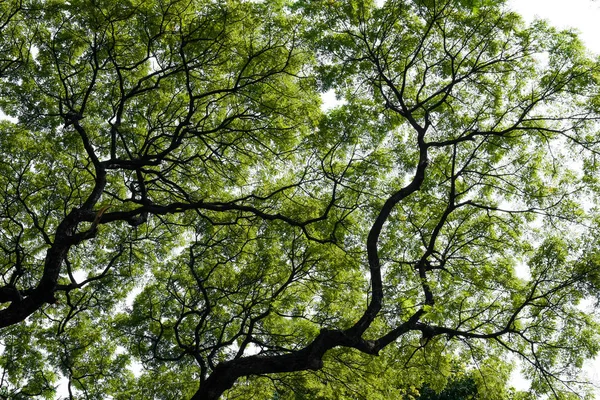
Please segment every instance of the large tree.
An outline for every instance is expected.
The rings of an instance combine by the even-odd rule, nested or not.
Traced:
[[[53,397],[134,399],[301,398],[403,398],[419,395],[418,386],[439,389],[466,370],[480,398],[503,398],[513,361],[520,358],[534,397],[546,393],[560,399],[585,392],[578,375],[583,361],[599,352],[598,308],[600,273],[598,194],[600,67],[587,53],[574,33],[556,30],[539,21],[528,27],[499,0],[339,1],[81,0],[61,1],[9,0],[0,3],[0,107],[7,116],[0,123],[0,258],[1,396],[10,398]],[[322,107],[320,93],[333,90],[340,101],[336,107]]]

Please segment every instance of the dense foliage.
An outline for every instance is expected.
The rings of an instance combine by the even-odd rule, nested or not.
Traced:
[[[588,389],[580,377],[581,363],[599,352],[598,302],[600,286],[598,124],[600,101],[600,69],[572,32],[556,30],[541,21],[527,26],[499,0],[347,0],[268,1],[154,0],[7,0],[0,2],[0,128],[0,398],[139,399],[430,399],[434,398],[523,399],[550,395],[560,400],[584,395]],[[517,393],[506,384],[517,359],[531,384],[530,393]],[[336,93],[337,104],[321,104],[322,93]]]

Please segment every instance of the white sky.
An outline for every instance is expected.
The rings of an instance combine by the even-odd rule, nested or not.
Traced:
[[[560,28],[576,28],[579,32],[581,37],[588,48],[597,54],[600,54],[600,1],[588,0],[508,0],[509,7],[522,15],[526,22],[530,22],[535,18],[548,19],[553,26]]]
[[[563,29],[574,28],[578,30],[581,38],[588,49],[596,54],[600,54],[600,1],[588,0],[508,0],[509,7],[523,16],[526,22],[532,22],[535,18],[548,20],[553,26]],[[597,399],[600,399],[600,356],[593,361],[586,362],[585,367],[588,378],[597,386],[595,393]],[[512,382],[516,388],[527,389],[527,383],[515,373]]]

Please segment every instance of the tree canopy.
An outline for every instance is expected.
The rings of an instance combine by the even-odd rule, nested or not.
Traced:
[[[476,398],[481,399],[576,398],[590,391],[580,374],[583,361],[599,351],[600,247],[599,170],[600,63],[589,54],[573,32],[556,30],[541,20],[528,26],[500,0],[295,0],[259,1],[241,0],[8,0],[0,2],[0,239],[0,398],[138,399],[393,399]],[[532,385],[529,393],[515,392],[507,382],[518,359]],[[322,104],[323,93],[336,94],[337,104]]]

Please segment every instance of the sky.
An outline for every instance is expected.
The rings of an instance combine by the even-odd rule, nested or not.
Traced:
[[[522,15],[526,22],[530,22],[535,18],[539,18],[549,20],[553,26],[564,29],[569,28],[577,28],[584,43],[591,51],[600,55],[600,0],[508,0],[509,7]]]
[[[596,55],[600,55],[600,0],[508,0],[508,7],[522,15],[527,24],[537,18],[548,20],[553,26],[563,29],[576,29],[587,48]],[[586,376],[597,386],[595,393],[597,398],[600,399],[600,356],[585,363]],[[513,374],[512,384],[519,389],[527,389],[528,383],[517,374]]]

